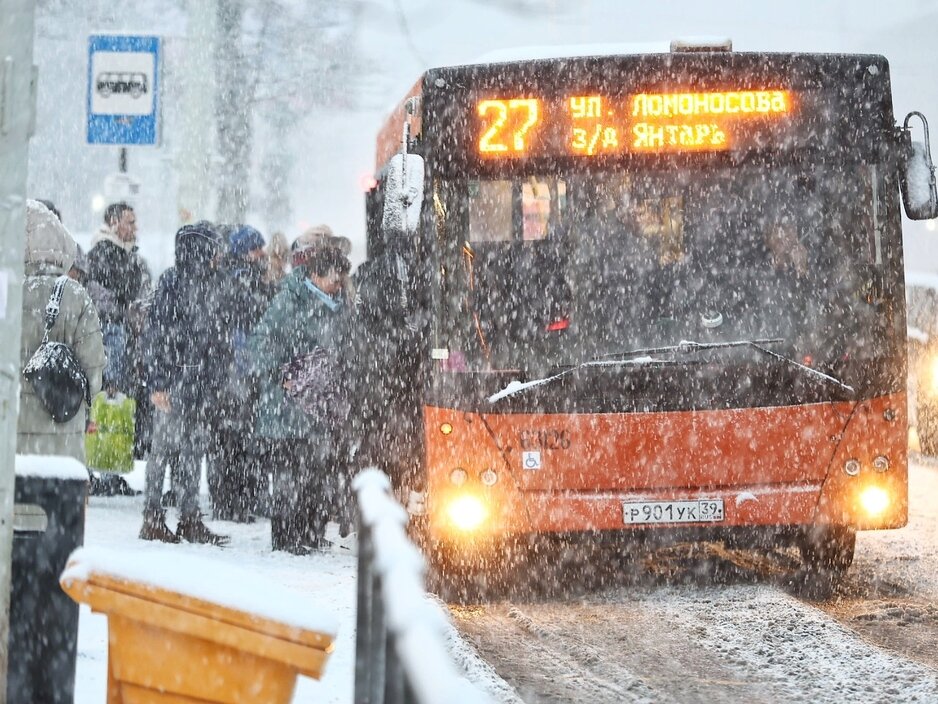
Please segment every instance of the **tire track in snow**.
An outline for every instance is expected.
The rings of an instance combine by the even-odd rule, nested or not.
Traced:
[[[785,693],[758,673],[723,660],[719,654],[697,648],[698,628],[681,624],[652,602],[634,598],[635,594],[623,593],[608,597],[591,598],[574,604],[542,603],[510,604],[463,608],[451,607],[458,626],[528,704],[579,701],[595,703],[664,702],[783,702]]]
[[[669,595],[666,589],[653,596],[652,601],[678,623],[699,629],[699,646],[761,673],[768,681],[787,692],[781,701],[811,701],[819,704],[849,701],[880,702],[938,702],[938,671],[877,647],[817,609],[775,588],[763,586],[738,586],[733,588],[717,587],[696,592],[673,590]]]
[[[622,668],[610,668],[599,662],[600,655],[575,634],[565,633],[536,622],[516,608],[504,605],[471,608],[451,607],[454,619],[466,637],[527,703],[549,704],[576,701],[601,703],[614,702],[644,704],[656,701],[651,691],[644,687],[640,679]]]
[[[797,555],[789,550],[742,551],[704,544],[660,549],[619,567],[605,591],[576,591],[576,570],[551,580],[569,590],[562,594],[533,590],[537,597],[515,599],[509,604],[453,610],[455,623],[528,703],[572,701],[607,702],[819,702],[938,702],[938,511],[933,498],[938,492],[938,460],[915,459],[910,469],[910,525],[903,530],[862,533],[858,538],[857,560],[842,583],[823,599],[804,587],[806,579]],[[622,698],[598,685],[611,679],[625,686]]]
[[[604,702],[814,702],[822,704],[850,701],[881,702],[938,702],[938,671],[877,647],[818,609],[772,585],[627,586],[582,598],[576,603],[517,603],[470,607],[451,607],[455,623],[480,653],[528,704],[575,701]]]

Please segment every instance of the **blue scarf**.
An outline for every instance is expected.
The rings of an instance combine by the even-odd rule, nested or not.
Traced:
[[[342,305],[342,300],[337,300],[317,287],[308,277],[304,281],[307,288],[333,312],[336,312]]]

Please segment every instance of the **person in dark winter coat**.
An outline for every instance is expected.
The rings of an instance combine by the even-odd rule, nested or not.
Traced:
[[[149,310],[145,344],[151,400],[156,410],[151,451],[147,464],[144,519],[140,534],[141,539],[177,542],[181,539],[199,543],[226,544],[227,538],[214,533],[205,526],[200,515],[198,500],[201,459],[209,451],[211,435],[211,416],[218,401],[218,391],[227,379],[230,348],[224,326],[224,277],[217,267],[223,251],[221,239],[210,223],[203,221],[180,228],[175,238],[175,265],[162,275]],[[174,486],[180,518],[176,533],[169,531],[160,502],[165,466],[175,458]]]
[[[363,264],[356,273],[356,313],[346,365],[351,387],[353,432],[358,446],[354,467],[377,466],[388,474],[394,487],[413,515],[422,513],[423,478],[419,471],[423,440],[422,412],[427,370],[421,361],[427,358],[425,347],[428,321],[426,294],[427,271],[419,263],[426,260],[415,251],[412,238],[399,235],[390,238],[387,247],[375,258]]]
[[[149,284],[149,269],[137,251],[136,240],[137,225],[134,209],[125,203],[114,203],[105,208],[104,225],[92,240],[92,247],[87,256],[88,268],[88,289],[98,309],[108,353],[108,365],[105,370],[104,385],[131,394],[133,384],[127,350],[132,343],[126,320],[131,305],[145,294]]]
[[[333,504],[336,437],[342,433],[345,419],[340,408],[319,408],[310,413],[309,397],[299,398],[295,392],[310,387],[309,375],[322,374],[321,354],[333,355],[347,304],[341,297],[344,279],[350,268],[349,262],[337,248],[309,248],[307,257],[294,258],[294,267],[254,331],[249,343],[253,371],[260,379],[261,393],[258,411],[258,431],[268,444],[270,465],[274,472],[274,491],[271,522],[273,549],[301,554],[320,546]]]
[[[248,521],[252,515],[262,510],[268,491],[265,472],[261,470],[254,434],[256,404],[260,389],[249,372],[247,340],[275,294],[275,287],[266,282],[267,264],[264,250],[265,242],[260,232],[249,226],[240,226],[229,234],[228,253],[222,268],[226,276],[225,293],[226,330],[232,345],[231,373],[224,389],[218,411],[215,439],[209,470],[209,486],[215,519]]]

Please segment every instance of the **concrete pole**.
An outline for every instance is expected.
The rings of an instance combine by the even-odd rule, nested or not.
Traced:
[[[214,182],[212,175],[215,81],[214,46],[217,18],[217,0],[188,0],[188,23],[184,64],[178,73],[183,82],[179,132],[176,150],[178,181],[178,212],[180,225],[201,219],[211,219],[210,203]]]
[[[20,375],[20,349],[22,306],[22,283],[24,274],[25,196],[27,169],[27,147],[35,122],[36,74],[33,64],[33,45],[35,10],[34,0],[0,0],[0,339],[4,340],[0,347],[0,704],[6,703],[9,626],[9,607],[13,529],[14,464]]]

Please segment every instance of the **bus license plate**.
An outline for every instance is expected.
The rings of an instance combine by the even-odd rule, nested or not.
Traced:
[[[700,499],[696,500],[649,502],[623,502],[624,523],[631,524],[718,522],[724,520],[724,508],[723,499]]]

